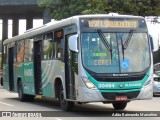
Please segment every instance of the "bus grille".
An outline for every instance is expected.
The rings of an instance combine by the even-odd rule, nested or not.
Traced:
[[[135,81],[142,80],[143,79],[145,75],[140,75],[142,76],[138,76],[124,77],[99,77],[93,76],[94,79],[100,82],[116,82],[129,81]]]
[[[108,92],[103,92],[101,93],[104,98],[110,100],[115,100],[115,97],[118,96],[127,96],[128,99],[133,99],[137,97],[140,92],[141,91],[136,91],[134,92],[130,92],[122,93]]]

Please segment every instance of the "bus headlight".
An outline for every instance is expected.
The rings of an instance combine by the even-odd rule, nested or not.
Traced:
[[[89,78],[83,77],[82,78],[83,83],[84,82],[87,87],[87,88],[91,89],[95,89],[96,88],[94,84],[87,79]]]
[[[146,86],[150,84],[151,83],[151,79],[147,81],[144,86]]]

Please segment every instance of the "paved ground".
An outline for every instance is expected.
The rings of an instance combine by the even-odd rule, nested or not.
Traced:
[[[19,101],[17,93],[11,93],[1,87],[0,88],[0,110],[1,112],[8,111],[12,111],[12,114],[16,111],[21,114],[14,114],[15,116],[18,115],[20,116],[23,115],[25,116],[25,111],[31,112],[30,117],[31,115],[33,116],[31,111],[38,111],[41,113],[36,115],[54,116],[55,117],[41,118],[37,118],[39,117],[34,118],[30,118],[30,120],[41,120],[45,119],[50,120],[50,119],[55,120],[64,120],[81,119],[88,120],[92,119],[93,120],[98,118],[99,119],[106,120],[106,117],[111,116],[111,115],[116,116],[117,114],[117,117],[110,117],[110,119],[116,119],[120,120],[121,119],[126,120],[124,119],[129,119],[132,117],[126,117],[124,118],[119,116],[122,115],[121,111],[115,111],[112,106],[111,104],[93,103],[81,105],[76,104],[74,110],[73,108],[73,112],[67,112],[61,111],[58,101],[46,100],[37,99],[33,102],[21,102]],[[160,114],[160,101],[160,97],[155,97],[151,100],[135,101],[130,102],[126,108],[123,112],[124,115],[129,115],[131,111],[135,111],[131,113],[132,115],[136,116],[136,114],[140,115],[140,112],[137,113],[137,111],[146,111],[152,114],[152,117],[157,120],[160,118],[156,117],[153,117],[154,115],[155,110],[156,111],[159,111],[155,113],[156,115],[156,113]],[[151,120],[151,117],[143,117],[143,119],[147,120]],[[2,119],[5,119],[8,120],[12,118],[8,118],[2,117]],[[23,119],[20,117],[16,117],[16,120],[21,119]],[[137,117],[135,118],[131,118],[133,119],[142,118],[142,117]],[[110,112],[114,113],[116,114],[111,114]],[[44,112],[41,111],[46,111]]]

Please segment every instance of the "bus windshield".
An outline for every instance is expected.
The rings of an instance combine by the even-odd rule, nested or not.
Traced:
[[[137,33],[133,31],[131,35],[131,32],[119,33],[108,33],[104,32],[98,33],[100,32],[88,33],[82,33],[81,35],[82,55],[83,66],[87,69],[96,73],[123,73],[136,72],[140,72],[144,70],[149,67],[150,63],[150,56],[149,43],[147,33]],[[108,47],[104,44],[107,43]],[[100,36],[104,36],[103,38]]]

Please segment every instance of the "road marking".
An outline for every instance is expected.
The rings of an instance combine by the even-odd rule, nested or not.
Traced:
[[[6,105],[9,106],[13,106],[13,105],[2,102],[0,102],[0,104]]]
[[[63,119],[57,118],[53,118],[57,120],[61,120]]]

